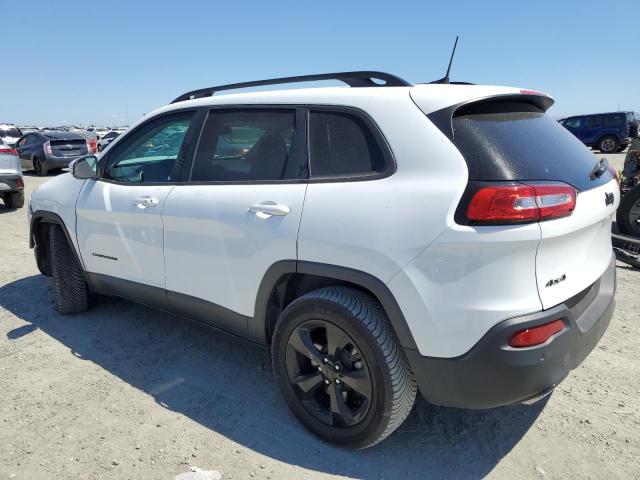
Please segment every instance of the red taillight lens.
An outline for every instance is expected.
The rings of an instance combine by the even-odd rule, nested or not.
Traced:
[[[467,219],[476,222],[499,223],[518,223],[563,217],[571,214],[575,207],[576,201],[576,192],[573,187],[563,184],[538,184],[534,185],[514,184],[506,185],[493,185],[482,188],[475,193],[467,209]]]
[[[6,154],[16,156],[18,155],[16,150],[12,148],[0,148],[0,154]]]
[[[95,153],[97,152],[97,144],[96,140],[91,139],[87,139],[89,140],[86,140],[87,148],[88,152]]]
[[[539,326],[523,330],[518,332],[512,336],[509,342],[509,346],[516,348],[523,348],[543,344],[551,337],[564,329],[564,324],[562,320],[555,320],[555,321]]]
[[[52,155],[52,151],[51,146],[49,141],[48,141],[43,144],[43,150],[44,148],[45,155]]]
[[[24,182],[22,178],[18,178],[18,180],[16,182],[18,188],[24,188]]]
[[[616,180],[618,184],[620,184],[620,180],[621,181],[619,172],[617,171],[613,165],[609,164],[608,170]]]

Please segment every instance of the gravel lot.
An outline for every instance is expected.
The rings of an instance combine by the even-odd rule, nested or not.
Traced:
[[[86,314],[63,317],[54,312],[51,280],[38,274],[28,240],[25,209],[10,211],[0,205],[0,228],[2,243],[0,254],[0,478],[25,479],[171,479],[195,466],[223,472],[223,479],[344,478],[380,479],[429,478],[640,478],[640,271],[618,265],[617,310],[608,331],[589,358],[563,382],[549,399],[530,406],[513,406],[483,412],[434,407],[420,399],[406,423],[382,444],[363,452],[348,452],[323,443],[304,430],[288,412],[275,386],[266,353],[188,321],[122,300],[102,299]],[[28,194],[43,180],[26,176]],[[609,156],[620,169],[623,155],[613,155]]]

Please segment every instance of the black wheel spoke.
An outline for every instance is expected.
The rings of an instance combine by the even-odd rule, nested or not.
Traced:
[[[290,338],[289,343],[295,350],[309,359],[319,364],[323,363],[323,354],[317,349],[312,340],[308,330],[300,328],[293,332]]]
[[[335,326],[331,324],[327,324],[325,329],[326,333],[327,343],[327,350],[330,355],[335,355],[338,349],[342,348],[349,341],[348,338],[342,330]]]
[[[324,384],[323,379],[319,372],[315,372],[307,375],[300,375],[292,379],[292,382],[300,388],[304,394],[308,396],[316,391],[320,386]]]
[[[342,382],[359,394],[368,399],[370,399],[372,394],[372,387],[371,380],[365,370],[343,370],[341,377]]]
[[[330,409],[335,425],[336,421],[345,425],[352,425],[355,421],[354,417],[345,400],[341,388],[336,384],[331,384],[328,389],[330,400]]]

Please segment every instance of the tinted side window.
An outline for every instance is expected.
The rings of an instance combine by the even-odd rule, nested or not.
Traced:
[[[212,110],[208,116],[195,159],[191,177],[191,181],[234,181],[279,180],[300,178],[301,174],[294,159],[294,151],[295,121],[296,113],[294,109],[235,109],[233,110]]]
[[[601,121],[600,116],[587,116],[585,120],[585,127],[588,128],[600,127],[601,125]]]
[[[563,124],[566,127],[575,129],[580,128],[581,122],[581,118],[577,117],[575,118],[570,118],[565,120]]]
[[[364,120],[355,115],[343,112],[311,111],[309,117],[309,151],[311,176],[317,176],[368,175],[382,173],[386,170],[385,157],[376,138]]]
[[[626,121],[626,113],[620,113],[618,114],[614,114],[604,115],[604,125],[610,127],[618,127],[625,126],[627,122]]]
[[[159,118],[141,126],[133,132],[111,151],[105,171],[104,178],[131,183],[169,183],[177,180],[179,174],[177,160],[179,154],[193,116],[193,112],[185,112]]]

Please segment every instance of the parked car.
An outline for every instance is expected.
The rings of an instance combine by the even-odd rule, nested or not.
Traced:
[[[17,126],[13,124],[0,124],[0,140],[6,144],[10,146],[15,146],[16,143],[23,134]]]
[[[0,198],[8,209],[22,208],[24,204],[24,182],[20,162],[15,149],[0,140]]]
[[[569,117],[561,120],[559,122],[586,145],[597,149],[603,153],[613,153],[624,150],[630,142],[629,133],[629,127],[635,117],[634,112],[616,112],[612,113],[594,114]]]
[[[76,158],[94,152],[91,148],[90,141],[75,133],[62,131],[42,131],[27,134],[18,141],[16,147],[23,170],[33,170],[38,176],[46,176],[50,170],[58,171],[69,166],[70,162]]]
[[[535,401],[545,396],[590,353],[607,328],[614,308],[615,266],[609,228],[621,195],[615,174],[545,112],[554,102],[548,95],[515,88],[452,84],[410,84],[394,75],[377,72],[346,72],[245,83],[244,87],[334,79],[353,86],[215,95],[238,84],[188,92],[135,124],[99,157],[87,156],[72,163],[72,172],[43,183],[33,194],[29,212],[30,240],[40,272],[53,277],[56,307],[63,315],[87,310],[90,290],[120,296],[195,319],[269,348],[277,382],[289,407],[305,426],[325,440],[355,448],[371,447],[395,430],[411,411],[417,389],[434,404],[468,408],[487,408]]]
[[[110,143],[116,138],[120,135],[120,133],[116,131],[110,131],[101,137],[97,142],[97,151],[100,152]]]

